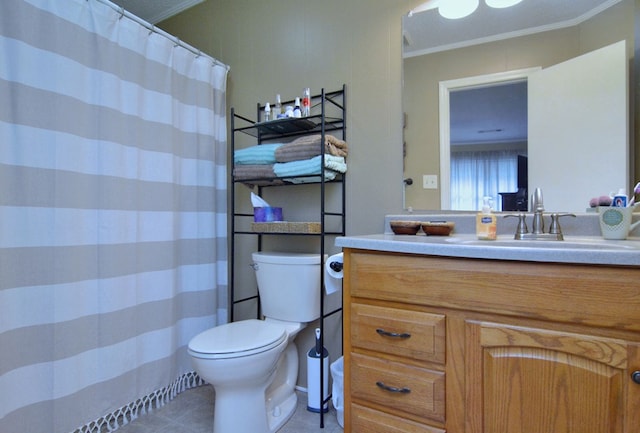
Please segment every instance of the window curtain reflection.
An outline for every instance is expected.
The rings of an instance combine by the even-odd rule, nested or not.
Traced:
[[[481,210],[484,196],[492,197],[494,210],[500,210],[500,192],[517,192],[517,157],[520,152],[516,150],[463,151],[453,151],[451,155],[451,210]]]

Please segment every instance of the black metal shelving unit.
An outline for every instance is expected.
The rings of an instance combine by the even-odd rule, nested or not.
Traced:
[[[275,140],[289,139],[310,134],[321,134],[321,155],[324,160],[325,148],[325,134],[331,133],[346,141],[346,85],[339,90],[328,92],[322,89],[321,93],[311,97],[312,113],[319,110],[319,114],[301,118],[280,119],[262,123],[240,115],[231,108],[231,144],[230,148],[232,165],[230,206],[232,211],[230,223],[230,271],[229,278],[230,320],[234,322],[234,310],[237,305],[251,301],[257,304],[256,318],[261,318],[257,288],[254,295],[236,300],[235,274],[236,244],[238,235],[256,236],[256,251],[262,251],[264,236],[307,236],[319,238],[319,253],[322,258],[327,252],[327,238],[345,235],[346,217],[346,201],[345,196],[346,174],[341,174],[331,181],[325,180],[325,166],[321,163],[320,180],[301,183],[287,183],[288,178],[277,178],[235,179],[233,175],[233,157],[236,146],[236,134],[245,134],[253,138],[258,145],[271,142]],[[320,226],[319,232],[307,233],[258,232],[246,229],[248,221],[253,221],[254,214],[237,210],[236,192],[235,188],[237,184],[257,184],[258,195],[262,196],[264,188],[294,188],[304,185],[315,184],[320,190],[319,194],[318,215]],[[320,288],[321,292],[320,314],[321,343],[324,347],[324,323],[327,318],[342,311],[342,302],[339,308],[325,312],[324,291],[324,272],[321,272]],[[329,185],[338,191],[340,204],[338,209],[330,209],[327,202]],[[320,394],[321,408],[331,399],[331,395],[324,399],[324,372],[321,368],[320,377]],[[259,120],[265,105],[257,103],[256,120]],[[319,410],[320,427],[324,428],[324,412]],[[316,179],[317,175],[294,176],[298,179],[303,178]],[[293,105],[293,101],[283,101],[282,105]],[[271,184],[274,180],[285,184]],[[328,219],[332,219],[333,224],[328,224]],[[329,229],[329,225],[335,228]]]

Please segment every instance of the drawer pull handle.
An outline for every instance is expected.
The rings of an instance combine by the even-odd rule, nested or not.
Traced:
[[[376,382],[376,384],[378,387],[386,391],[394,393],[398,393],[407,394],[411,392],[411,390],[410,389],[405,387],[401,388],[400,388],[389,386],[380,381]]]
[[[376,329],[377,333],[382,336],[394,338],[407,339],[411,337],[411,334],[407,333],[398,333],[386,331],[382,329]]]
[[[637,384],[640,384],[640,371],[634,371],[631,375],[632,380]]]

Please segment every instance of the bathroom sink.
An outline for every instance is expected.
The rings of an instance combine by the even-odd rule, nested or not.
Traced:
[[[446,241],[453,244],[474,246],[491,247],[525,248],[536,249],[555,249],[578,250],[636,251],[640,249],[640,242],[632,240],[615,241],[607,240],[597,237],[580,237],[566,238],[562,241],[550,240],[516,240],[509,237],[499,238],[493,241],[479,240],[475,238],[459,236],[453,236],[446,239]]]

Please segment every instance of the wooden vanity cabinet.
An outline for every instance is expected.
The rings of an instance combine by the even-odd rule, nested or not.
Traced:
[[[345,432],[512,433],[635,433],[640,432],[640,272],[639,268],[468,259],[386,253],[345,249],[344,309],[345,351]]]

